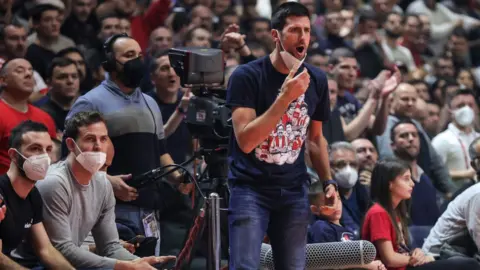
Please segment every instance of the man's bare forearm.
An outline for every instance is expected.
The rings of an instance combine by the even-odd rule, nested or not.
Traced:
[[[171,157],[170,154],[166,153],[161,156],[160,157],[160,162],[161,166],[165,166],[175,164],[175,163]],[[178,184],[177,181],[179,180],[180,174],[179,170],[175,170],[167,176],[168,180],[173,184]],[[168,170],[167,171],[173,170],[176,168],[170,167],[166,169]]]
[[[348,141],[351,141],[358,137],[367,129],[369,124],[369,120],[371,116],[374,112],[377,104],[376,100],[370,97],[366,102],[362,109],[360,110],[358,114],[344,129],[345,136]]]
[[[61,270],[75,269],[64,257],[61,253],[52,246],[43,254],[42,253],[42,257],[40,258],[44,264],[48,266],[48,269]]]
[[[164,126],[165,136],[165,138],[167,138],[176,131],[176,130],[182,122],[184,118],[182,114],[177,111],[175,111],[170,117],[167,122]]]
[[[27,270],[27,269],[16,263],[5,255],[1,253],[0,254],[0,269],[6,269],[11,270],[9,269],[16,270]]]
[[[381,103],[380,108],[377,113],[372,127],[371,128],[371,134],[378,136],[382,135],[385,131],[387,124],[388,117],[389,113],[389,98],[387,97],[380,101],[382,102]]]
[[[280,94],[275,101],[266,112],[261,115],[257,117],[246,125],[240,130],[236,130],[235,133],[238,144],[242,151],[246,153],[249,153],[264,141],[276,127],[279,121],[286,111],[291,101],[287,99],[284,95]]]
[[[330,170],[330,166],[328,153],[327,146],[328,144],[326,140],[323,136],[319,136],[308,141],[307,139],[309,153],[311,160],[312,164],[318,175],[320,180],[323,181],[331,180],[332,178]]]

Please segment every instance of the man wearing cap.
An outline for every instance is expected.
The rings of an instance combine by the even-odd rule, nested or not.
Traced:
[[[49,64],[57,52],[68,47],[74,47],[75,43],[70,39],[60,34],[60,29],[63,21],[65,6],[61,0],[36,0],[36,6],[30,11],[30,15],[33,25],[34,33],[28,37],[27,42],[29,44],[26,55],[26,59],[30,62],[35,70],[45,79]]]

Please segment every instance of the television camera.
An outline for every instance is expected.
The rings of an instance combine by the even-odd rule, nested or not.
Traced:
[[[194,96],[191,97],[185,121],[193,137],[199,139],[205,161],[209,167],[208,176],[211,180],[227,178],[227,152],[228,140],[231,129],[231,124],[229,123],[231,116],[231,110],[225,105],[226,91],[222,87],[224,82],[225,72],[224,58],[223,51],[218,49],[202,48],[172,48],[169,52],[169,59],[171,65],[180,79],[182,87],[190,88]]]

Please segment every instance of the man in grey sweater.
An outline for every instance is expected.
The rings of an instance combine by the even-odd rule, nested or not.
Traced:
[[[174,256],[138,258],[129,252],[120,244],[115,221],[115,200],[112,187],[105,174],[98,170],[104,165],[107,151],[110,142],[104,120],[98,112],[81,112],[72,117],[66,124],[65,132],[66,142],[69,152],[67,158],[51,167],[44,181],[38,187],[44,201],[43,211],[45,227],[53,244],[75,268],[128,269],[155,269],[150,265],[159,264],[175,258]],[[92,253],[80,247],[91,230],[95,242],[97,254]]]

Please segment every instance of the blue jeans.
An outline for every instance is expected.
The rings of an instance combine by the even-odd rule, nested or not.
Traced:
[[[259,189],[246,185],[233,185],[230,190],[229,239],[230,250],[229,269],[255,270],[259,269],[261,244],[267,232],[271,243],[275,265],[275,269],[280,270],[286,269],[297,270],[305,268],[305,252],[307,229],[310,214],[309,212],[308,193],[306,185],[288,189]]]

